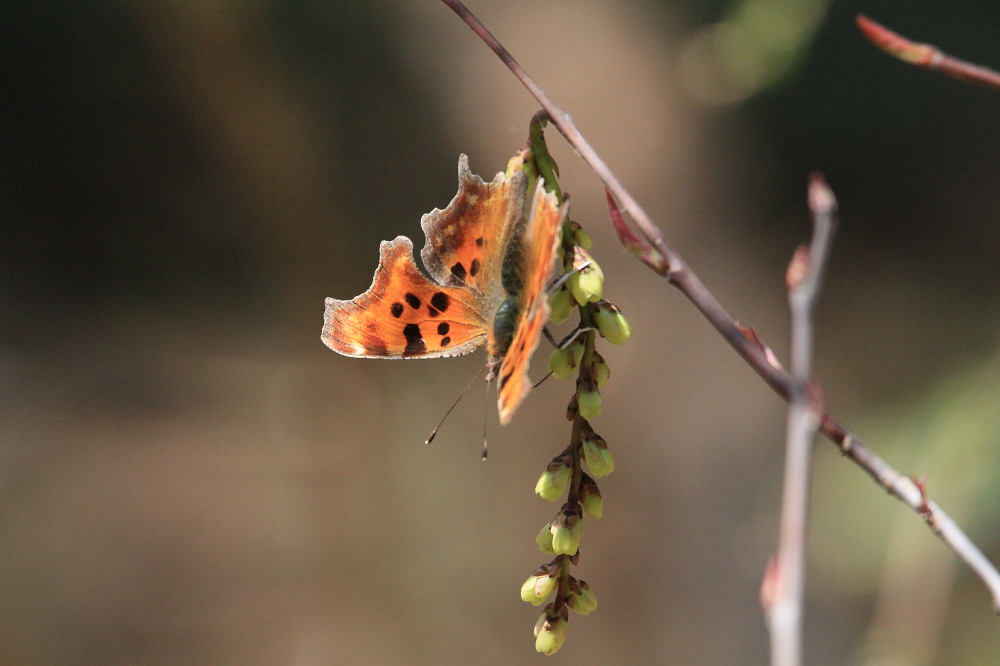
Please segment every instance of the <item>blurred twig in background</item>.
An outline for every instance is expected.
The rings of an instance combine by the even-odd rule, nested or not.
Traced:
[[[1000,90],[1000,72],[950,56],[933,45],[916,43],[889,29],[862,14],[856,18],[857,24],[866,38],[879,48],[902,61],[927,69],[938,71],[946,75],[968,83],[972,83]]]

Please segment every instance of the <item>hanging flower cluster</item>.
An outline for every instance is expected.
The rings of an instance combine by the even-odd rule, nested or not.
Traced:
[[[537,568],[521,587],[521,599],[544,608],[535,625],[536,650],[550,656],[560,649],[567,637],[569,610],[585,616],[597,608],[597,600],[587,583],[571,575],[571,566],[578,564],[585,517],[600,518],[603,514],[603,499],[596,481],[614,471],[614,461],[605,440],[595,432],[589,421],[600,414],[602,407],[601,390],[610,376],[609,366],[594,346],[598,335],[614,344],[622,344],[632,333],[631,325],[616,306],[603,299],[604,273],[590,254],[591,238],[577,222],[569,221],[564,225],[560,254],[567,277],[550,299],[550,322],[557,324],[566,322],[575,310],[579,315],[579,325],[550,357],[549,368],[555,377],[567,379],[576,374],[576,389],[568,405],[566,415],[572,426],[569,446],[549,462],[536,484],[535,493],[550,502],[565,496],[565,501],[554,517],[537,535],[536,542],[541,552],[555,557]],[[535,163],[547,186],[562,198],[554,177],[557,172],[541,137],[541,122],[532,124],[532,146]]]

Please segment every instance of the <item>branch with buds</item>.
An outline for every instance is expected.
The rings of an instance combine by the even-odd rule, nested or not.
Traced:
[[[538,102],[553,124],[604,184],[607,190],[613,228],[623,246],[682,293],[760,377],[783,399],[793,403],[802,392],[802,382],[784,370],[771,350],[764,345],[753,329],[739,326],[665,238],[660,230],[583,136],[569,115],[547,95],[497,40],[459,0],[441,0],[475,32],[512,72]],[[954,521],[911,478],[896,471],[885,461],[865,446],[859,438],[842,425],[817,402],[813,401],[808,406],[819,432],[836,444],[844,455],[872,477],[875,481],[925,520],[929,526],[979,577],[992,595],[994,610],[1000,614],[1000,573]],[[993,71],[954,59],[927,45],[915,44],[861,16],[857,22],[869,38],[882,48],[913,64],[938,70],[960,79],[1000,88],[1000,75]],[[788,574],[771,568],[765,579],[765,587]],[[638,230],[633,231],[616,205],[617,199]],[[815,188],[819,198],[827,196],[823,188]]]
[[[576,388],[567,408],[566,417],[572,423],[569,446],[550,461],[538,480],[535,491],[543,499],[554,502],[566,494],[566,500],[554,517],[537,535],[536,542],[542,553],[556,556],[551,561],[538,567],[522,585],[521,599],[536,606],[547,602],[535,625],[536,650],[547,655],[555,654],[565,642],[568,631],[569,609],[585,616],[597,608],[597,600],[587,583],[571,575],[570,567],[578,564],[585,516],[597,519],[603,516],[603,499],[596,481],[614,471],[614,461],[603,438],[594,431],[589,421],[599,415],[602,409],[601,389],[610,377],[610,368],[595,347],[598,335],[614,344],[622,344],[631,334],[631,326],[615,305],[604,300],[604,273],[590,254],[591,238],[577,222],[568,220],[563,227],[559,253],[565,275],[550,298],[550,321],[555,324],[564,323],[576,310],[580,320],[565,344],[557,346],[550,356],[549,369],[553,376],[566,380],[576,374]],[[547,120],[543,115],[536,115],[531,124],[529,143],[536,170],[545,177],[546,187],[562,197],[555,178],[558,170],[545,145],[543,130]]]

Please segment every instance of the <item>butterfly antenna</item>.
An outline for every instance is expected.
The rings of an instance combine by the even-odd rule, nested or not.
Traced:
[[[465,388],[445,413],[438,424],[432,431],[425,441],[425,445],[429,445],[433,441],[444,422],[461,400],[471,388],[474,382],[479,378],[486,366],[483,366],[473,377]]]
[[[483,437],[482,460],[485,462],[487,458],[488,450],[487,431],[489,403],[489,390],[491,382],[487,384],[487,388],[484,394],[484,407],[483,412],[484,416],[483,427]]]

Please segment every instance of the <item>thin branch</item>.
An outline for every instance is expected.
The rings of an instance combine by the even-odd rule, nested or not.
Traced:
[[[810,493],[812,447],[820,420],[821,409],[810,386],[814,350],[813,315],[836,223],[835,215],[836,201],[820,174],[814,174],[809,185],[809,202],[813,217],[813,237],[809,248],[801,247],[795,252],[787,274],[791,320],[791,374],[793,381],[788,416],[784,485],[778,556],[769,567],[764,581],[771,589],[763,596],[771,638],[771,662],[773,666],[797,666],[802,663],[802,630],[806,545]]]
[[[857,25],[867,39],[880,49],[903,61],[925,69],[935,70],[962,81],[981,85],[1000,90],[1000,73],[992,69],[955,58],[943,52],[933,45],[914,42],[870,19],[863,13],[856,17]]]
[[[667,275],[669,282],[680,290],[745,361],[780,396],[788,402],[792,393],[792,378],[768,358],[768,349],[746,335],[662,235],[659,229],[589,144],[568,115],[540,88],[497,40],[459,0],[441,0],[471,27],[522,83],[548,114],[552,122],[613,195],[623,204],[644,237],[665,260],[669,268]],[[823,411],[819,430],[839,446],[841,452],[870,475],[892,495],[922,516],[921,507],[931,510],[924,517],[933,531],[979,576],[992,594],[994,611],[1000,614],[1000,573],[952,520],[933,501],[923,498],[913,481],[900,474],[864,445],[860,439],[840,424],[829,414]]]

